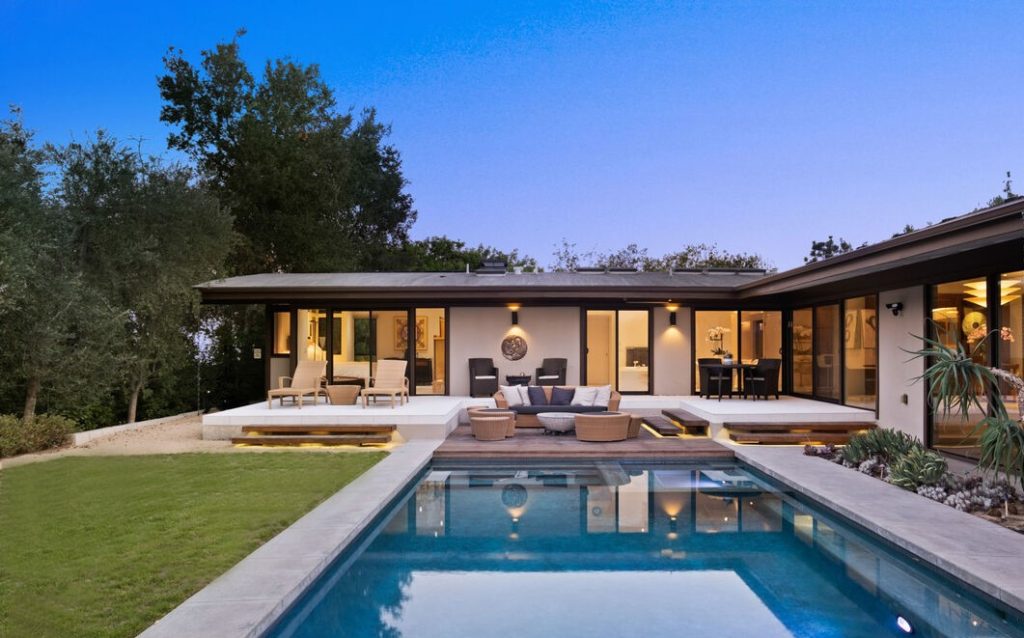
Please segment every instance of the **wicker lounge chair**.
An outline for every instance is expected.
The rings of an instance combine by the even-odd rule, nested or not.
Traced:
[[[280,376],[278,382],[278,388],[267,391],[268,409],[272,408],[272,398],[279,398],[282,406],[286,397],[291,397],[300,409],[305,395],[313,395],[315,405],[318,395],[323,394],[326,401],[327,395],[323,385],[326,372],[326,361],[300,361],[297,366],[293,376]]]
[[[605,412],[603,413],[590,413],[578,414],[575,419],[576,433],[577,440],[592,442],[611,442],[624,440],[638,436],[641,422],[639,418],[623,412]]]
[[[360,395],[362,399],[364,408],[368,406],[368,400],[371,395],[376,403],[376,396],[388,396],[393,409],[396,395],[403,405],[409,398],[409,381],[405,374],[408,362],[397,360],[384,360],[377,361],[376,376],[371,377],[371,387],[361,390]]]

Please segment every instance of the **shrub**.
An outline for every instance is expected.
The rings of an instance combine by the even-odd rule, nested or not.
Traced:
[[[890,475],[890,482],[904,489],[915,491],[922,486],[930,486],[935,485],[942,481],[947,469],[947,463],[941,456],[934,452],[919,447],[915,447],[904,456],[900,458],[892,465]]]
[[[76,429],[73,421],[60,415],[38,415],[31,421],[26,423],[20,418],[10,415],[0,415],[0,458],[45,450],[66,445],[70,434]]]
[[[854,465],[858,465],[871,458],[876,458],[884,464],[891,465],[914,449],[924,449],[920,441],[913,437],[900,431],[891,429],[878,428],[852,436],[842,451],[843,460]]]

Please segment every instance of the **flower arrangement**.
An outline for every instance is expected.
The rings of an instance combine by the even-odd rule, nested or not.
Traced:
[[[708,335],[707,340],[714,344],[711,350],[712,355],[721,356],[727,358],[731,357],[731,353],[723,347],[723,342],[726,334],[731,332],[730,328],[720,326],[716,326],[708,329]]]

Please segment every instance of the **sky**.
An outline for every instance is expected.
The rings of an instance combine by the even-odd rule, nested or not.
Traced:
[[[883,240],[909,223],[917,227],[972,210],[1000,192],[1008,169],[1017,176],[1016,191],[1024,191],[1024,38],[1024,2],[530,2],[196,2],[122,3],[0,0],[0,100],[21,107],[25,123],[44,142],[88,139],[99,127],[170,160],[156,83],[168,46],[180,47],[191,60],[243,27],[242,54],[254,70],[275,57],[317,64],[345,110],[376,107],[379,119],[390,124],[418,214],[413,237],[440,235],[526,252],[546,265],[564,238],[582,251],[617,249],[634,242],[657,256],[693,243],[713,243],[726,250],[759,253],[778,269],[800,265],[813,240],[835,235],[856,244]]]

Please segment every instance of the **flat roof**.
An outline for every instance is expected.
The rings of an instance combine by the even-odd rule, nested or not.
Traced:
[[[265,273],[214,280],[197,285],[204,303],[287,303],[304,301],[397,300],[543,300],[549,304],[558,300],[619,299],[627,301],[754,300],[780,295],[809,294],[839,286],[883,289],[919,283],[938,273],[954,275],[961,269],[1024,268],[1024,197],[1007,203],[963,215],[850,252],[782,272],[769,274],[759,270],[686,270],[667,272],[580,271],[574,272],[353,272],[331,273]]]

